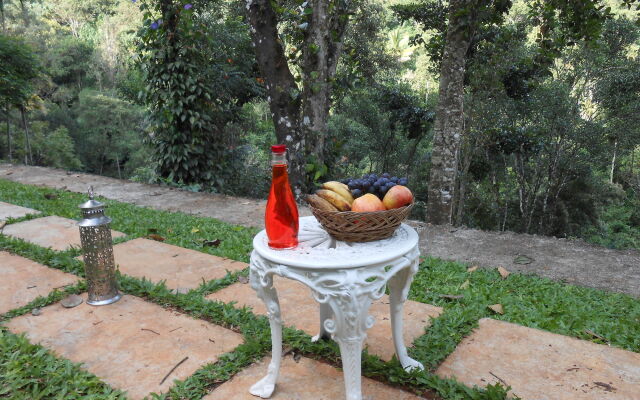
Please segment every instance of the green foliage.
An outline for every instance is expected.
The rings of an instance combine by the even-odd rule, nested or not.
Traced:
[[[77,149],[83,163],[88,171],[100,174],[115,176],[122,175],[121,169],[131,172],[140,166],[145,164],[146,159],[145,154],[146,150],[142,142],[143,122],[143,115],[140,107],[107,93],[102,93],[87,89],[80,92],[77,104],[73,110],[77,115],[76,119],[77,127],[74,134]]]
[[[27,45],[23,40],[0,34],[0,58],[2,61],[0,64],[0,103],[13,106],[22,106],[33,93],[33,79],[37,77],[38,73],[38,62],[32,48]]]
[[[187,1],[159,0],[142,2],[145,24],[139,31],[141,62],[146,84],[143,97],[151,112],[151,140],[158,165],[158,174],[172,181],[188,184],[197,183],[219,187],[223,186],[226,163],[226,149],[224,145],[224,129],[227,124],[236,119],[242,105],[258,93],[259,89],[252,75],[253,63],[246,26],[238,19],[225,18],[221,11],[221,2],[192,1],[189,9],[185,8]]]
[[[632,248],[640,248],[640,197],[635,193],[630,190],[630,193],[624,194],[617,199],[613,199],[607,204],[603,205],[598,223],[588,229],[584,234],[587,240],[593,243],[607,247],[619,249]]]
[[[91,58],[94,50],[90,43],[82,39],[71,36],[67,36],[53,42],[55,47],[48,52],[51,58],[47,59],[45,66],[46,70],[54,84],[61,86],[73,87],[76,93],[90,82],[90,77],[89,73],[92,69]]]
[[[57,168],[73,170],[81,170],[82,164],[76,155],[73,139],[70,136],[68,130],[64,127],[60,127],[54,130],[50,128],[48,123],[40,121],[31,124],[32,132],[30,143],[35,164],[51,166]],[[19,159],[24,159],[27,153],[23,136],[18,136],[16,139],[16,154]]]

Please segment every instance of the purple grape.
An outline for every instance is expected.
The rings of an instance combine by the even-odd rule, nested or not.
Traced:
[[[407,186],[408,183],[408,179],[403,177],[398,180],[398,184],[403,186]]]
[[[375,194],[376,192],[376,188],[374,186],[370,186],[367,191],[368,193]]]
[[[398,183],[399,178],[396,176],[392,176],[394,177],[390,178],[390,181],[396,183]]]
[[[383,173],[381,176],[381,177],[386,178],[387,178],[387,179],[391,177],[392,176],[388,173]]]
[[[363,194],[361,189],[356,189],[358,188],[354,189],[351,192],[354,198],[360,197]]]
[[[357,188],[357,185],[355,180],[350,180],[347,184],[349,188],[350,189],[352,190]]]

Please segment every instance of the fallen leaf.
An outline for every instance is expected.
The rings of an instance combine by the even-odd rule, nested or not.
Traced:
[[[7,175],[12,175],[13,173],[13,171],[10,171],[5,174]]]
[[[46,199],[51,200],[57,199],[59,197],[55,194],[51,193],[45,193],[44,196]]]
[[[197,233],[201,231],[197,228],[193,228],[191,231],[191,233]]]
[[[168,233],[173,233],[173,229],[170,228],[168,229],[167,230]]]
[[[294,353],[293,358],[293,359],[296,363],[300,363],[299,362],[302,356],[300,353]]]
[[[602,382],[594,382],[594,384],[598,386],[603,387],[605,391],[610,392],[617,390],[612,385]]]
[[[249,282],[249,278],[245,276],[239,276],[238,281],[240,283],[247,284]]]
[[[469,288],[470,284],[470,281],[469,280],[465,280],[465,282],[464,282],[460,285],[460,289],[465,289]]]
[[[465,296],[463,295],[453,295],[442,294],[442,295],[438,296],[442,298],[454,300],[461,299]]]
[[[589,335],[599,339],[603,341],[608,343],[608,340],[604,337],[590,330],[586,329],[585,328],[584,332]]]
[[[497,269],[503,279],[506,279],[510,274],[510,272],[503,267],[501,266],[497,268]]]
[[[66,298],[61,301],[61,305],[66,308],[73,308],[81,304],[82,304],[83,300],[81,296],[74,294],[67,296]]]
[[[475,266],[469,267],[467,270],[467,272],[471,273],[476,271],[479,267],[476,265]]]
[[[159,235],[155,234],[150,234],[146,237],[149,239],[151,239],[153,240],[162,242],[166,240],[165,238]]]
[[[203,246],[216,247],[217,247],[220,245],[221,241],[220,239],[216,239],[214,240],[204,240],[203,242]]]
[[[516,255],[516,256],[513,261],[516,264],[520,264],[524,265],[525,264],[529,264],[536,260],[534,260],[534,259],[525,255]]]
[[[2,230],[6,225],[7,224],[6,221],[0,221],[0,230]]]
[[[35,308],[31,310],[31,314],[34,316],[38,316],[42,314],[42,309],[40,308]]]
[[[179,287],[170,291],[172,292],[170,293],[175,294],[185,294],[189,292],[190,290],[189,288]]]
[[[488,306],[488,308],[497,313],[502,315],[504,312],[503,306],[500,304],[496,304]]]
[[[149,228],[147,229],[148,233],[158,233],[158,229],[156,228]]]

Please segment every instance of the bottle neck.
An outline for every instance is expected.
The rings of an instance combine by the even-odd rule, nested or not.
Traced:
[[[271,164],[272,166],[279,165],[287,165],[286,152],[280,153],[273,153],[272,151]]]

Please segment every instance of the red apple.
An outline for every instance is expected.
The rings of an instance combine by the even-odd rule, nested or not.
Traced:
[[[356,212],[361,212],[384,211],[385,207],[378,197],[372,194],[368,193],[354,200],[351,206],[351,211]]]
[[[382,202],[386,209],[390,209],[399,208],[411,204],[413,200],[413,195],[411,191],[407,187],[400,185],[395,186],[391,187],[384,197]]]

